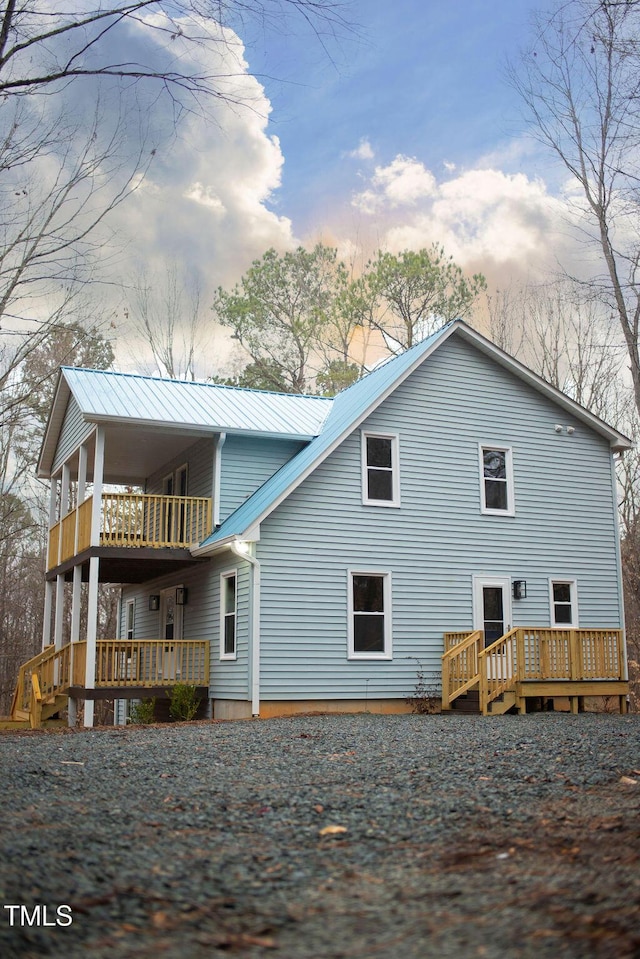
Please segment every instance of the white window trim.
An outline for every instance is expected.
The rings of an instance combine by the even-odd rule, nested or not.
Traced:
[[[219,659],[222,661],[237,661],[238,630],[238,568],[225,571],[220,574],[220,613],[219,636]],[[234,615],[234,649],[233,653],[226,653],[224,649],[226,617],[228,615],[225,611],[225,597],[226,581],[232,577],[235,578],[235,605],[233,613]]]
[[[348,660],[363,661],[387,661],[392,660],[392,585],[391,572],[377,569],[359,569],[347,569],[348,624],[348,647],[347,656]],[[375,576],[383,578],[384,630],[384,651],[379,653],[373,652],[355,652],[354,647],[354,619],[353,596],[353,576]]]
[[[550,621],[553,628],[564,629],[575,629],[579,628],[577,579],[573,577],[554,576],[549,578],[549,593],[550,615]],[[569,584],[570,590],[570,596],[572,620],[570,624],[564,623],[557,623],[555,617],[555,605],[553,591],[553,585],[560,584]]]
[[[125,638],[128,642],[135,638],[135,623],[136,603],[135,598],[126,600],[125,609],[125,617],[124,626]],[[129,629],[130,615],[131,617],[131,636],[129,636]]]
[[[361,473],[362,501],[363,505],[370,505],[396,508],[400,507],[400,474],[399,451],[399,434],[367,430],[361,430]],[[373,499],[368,497],[367,438],[390,439],[391,443],[392,499],[388,500]]]
[[[478,445],[480,485],[481,513],[489,515],[502,516],[515,516],[515,501],[512,447],[499,443],[483,442]],[[486,506],[486,497],[483,452],[487,450],[495,450],[506,454],[505,458],[507,493],[507,510],[502,510],[493,509]]]

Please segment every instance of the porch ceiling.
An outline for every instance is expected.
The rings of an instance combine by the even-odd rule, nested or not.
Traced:
[[[205,430],[196,430],[172,429],[165,426],[161,429],[121,424],[110,424],[105,426],[105,442],[104,483],[137,486],[144,485],[145,480],[163,465],[184,452],[200,438],[217,435]],[[87,443],[88,451],[88,481],[92,483],[95,442],[94,434]],[[69,462],[72,479],[77,479],[78,457],[77,452]]]

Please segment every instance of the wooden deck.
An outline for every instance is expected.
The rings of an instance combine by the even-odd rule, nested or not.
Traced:
[[[205,640],[102,640],[97,642],[94,686],[88,690],[85,686],[87,642],[70,643],[59,649],[51,646],[21,666],[11,709],[11,718],[15,720],[28,720],[33,728],[37,728],[43,720],[64,708],[69,695],[85,699],[108,698],[139,698],[153,695],[162,690],[169,690],[180,682],[209,689],[209,642]]]
[[[627,679],[623,635],[620,629],[569,629],[526,627],[515,627],[485,649],[482,631],[444,633],[445,651],[442,660],[442,709],[450,711],[456,699],[478,688],[480,712],[484,715],[504,713],[514,708],[519,712],[526,712],[527,699],[552,699],[568,696],[572,712],[578,712],[581,699],[590,696],[618,697],[620,712],[626,712],[629,684]]]
[[[212,530],[212,502],[210,498],[124,493],[103,493],[101,500],[100,527],[100,546],[120,547],[185,548],[202,541]],[[89,497],[50,528],[47,570],[51,570],[90,547],[93,497]]]

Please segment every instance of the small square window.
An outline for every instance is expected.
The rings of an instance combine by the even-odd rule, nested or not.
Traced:
[[[398,440],[397,436],[366,433],[362,432],[362,475],[363,503],[367,505],[390,506],[399,506],[400,493],[399,486],[399,473]]]
[[[576,628],[578,624],[577,601],[577,585],[575,580],[550,580],[551,621],[553,626],[562,627],[572,626]]]

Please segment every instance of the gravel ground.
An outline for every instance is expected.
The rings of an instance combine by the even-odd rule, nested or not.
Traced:
[[[44,956],[191,959],[214,956],[297,959],[449,957],[623,959],[640,956],[640,716],[539,714],[488,718],[468,716],[311,716],[274,720],[1,735],[0,758],[4,791],[0,845],[0,898],[4,904],[27,905],[32,919],[36,904],[46,905],[48,925],[19,925],[19,912],[4,909],[0,921],[0,956],[21,959]],[[71,906],[72,925],[58,925],[56,910],[61,904]]]

